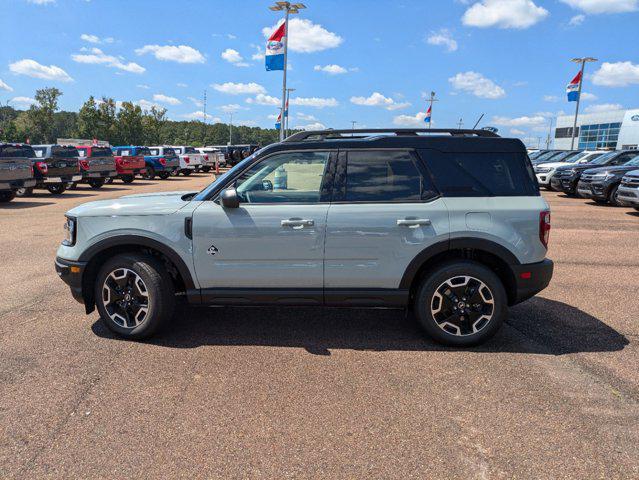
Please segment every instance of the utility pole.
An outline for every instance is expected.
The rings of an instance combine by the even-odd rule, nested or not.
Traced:
[[[207,116],[206,114],[207,104],[207,91],[205,88],[203,95],[203,121],[206,125]]]
[[[463,124],[463,118],[460,118],[457,124],[459,130],[460,129],[461,131]]]
[[[284,141],[284,119],[286,98],[287,90],[286,86],[287,78],[288,43],[289,31],[288,25],[289,15],[299,13],[299,9],[306,9],[305,5],[301,3],[296,3],[292,4],[287,1],[277,1],[274,6],[269,7],[270,10],[275,11],[285,11],[284,22],[284,30],[285,34],[284,39],[284,54],[283,77],[281,105],[281,112],[282,124],[280,128],[280,141]]]
[[[439,101],[439,100],[435,98],[437,94],[433,91],[430,92],[429,103],[430,118],[429,125],[428,129],[432,128],[432,111],[433,103]]]
[[[571,138],[571,150],[573,150],[578,119],[578,115],[579,111],[581,96],[583,81],[585,66],[586,62],[595,62],[599,60],[591,57],[584,57],[582,58],[574,58],[570,61],[577,63],[581,65],[580,72],[580,76],[576,106],[573,126]]]
[[[551,116],[549,123],[549,127],[546,142],[546,149],[548,150],[550,149],[551,139],[552,130],[553,122],[554,119]]]
[[[232,135],[233,117],[233,113],[235,112],[229,112],[230,114],[229,133],[229,140],[228,145],[232,145]]]

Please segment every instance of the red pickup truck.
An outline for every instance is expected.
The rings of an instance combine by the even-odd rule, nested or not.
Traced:
[[[134,181],[135,175],[142,175],[146,173],[146,165],[144,155],[136,155],[136,149],[131,147],[120,146],[111,148],[115,159],[118,177],[126,184],[132,183]]]

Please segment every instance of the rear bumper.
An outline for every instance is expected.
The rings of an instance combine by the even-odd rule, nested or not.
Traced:
[[[76,175],[68,175],[53,177],[45,177],[42,181],[43,184],[54,184],[63,183],[76,182],[82,180],[82,175],[78,174]]]
[[[70,288],[73,298],[80,303],[84,303],[84,300],[82,292],[82,277],[87,264],[87,262],[82,262],[72,261],[56,257],[55,262],[55,268],[58,275]]]
[[[146,167],[142,168],[126,169],[119,169],[117,172],[118,176],[127,175],[132,175],[145,174],[146,172]]]
[[[82,176],[83,180],[86,180],[96,178],[114,178],[118,176],[118,172],[115,170],[108,170],[110,171],[105,171],[95,172],[93,171],[83,172]]]
[[[515,265],[511,267],[515,276],[515,281],[516,289],[514,301],[511,303],[514,305],[530,298],[546,288],[549,284],[553,274],[554,264],[550,259],[546,259],[541,262],[531,264]]]
[[[28,179],[21,179],[5,181],[0,181],[0,190],[15,190],[21,188],[28,188],[36,186],[36,178],[30,178]]]

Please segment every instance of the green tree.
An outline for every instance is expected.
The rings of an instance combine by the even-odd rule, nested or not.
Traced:
[[[97,105],[93,96],[90,96],[88,100],[83,104],[78,113],[77,128],[77,136],[80,138],[89,138],[87,139],[97,138],[100,126],[99,114],[97,109]]]
[[[117,114],[117,131],[115,144],[123,144],[138,145],[143,144],[144,138],[143,116],[141,107],[130,102],[123,102]]]
[[[112,98],[103,97],[97,108],[98,116],[98,123],[97,138],[101,140],[108,140],[117,134],[116,103],[114,99]]]
[[[32,105],[28,111],[28,119],[32,126],[34,139],[31,140],[34,142],[42,142],[51,143],[55,141],[54,132],[55,127],[54,122],[54,115],[58,108],[58,99],[63,93],[55,87],[47,88],[37,90],[35,95],[36,105]]]
[[[144,135],[143,145],[159,145],[163,143],[164,128],[166,121],[166,109],[152,106],[150,110],[144,112],[142,123],[143,123]]]

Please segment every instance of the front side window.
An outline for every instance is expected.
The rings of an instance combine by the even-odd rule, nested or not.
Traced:
[[[406,151],[352,151],[348,153],[344,201],[349,202],[419,202],[434,196],[435,192],[431,184],[421,174],[412,154]]]
[[[235,184],[241,203],[317,203],[324,200],[323,189],[324,176],[330,153],[326,152],[294,152],[274,155],[258,163],[242,174],[237,180]]]
[[[93,147],[91,151],[91,157],[97,157],[112,156],[112,152],[110,148],[102,147]]]

